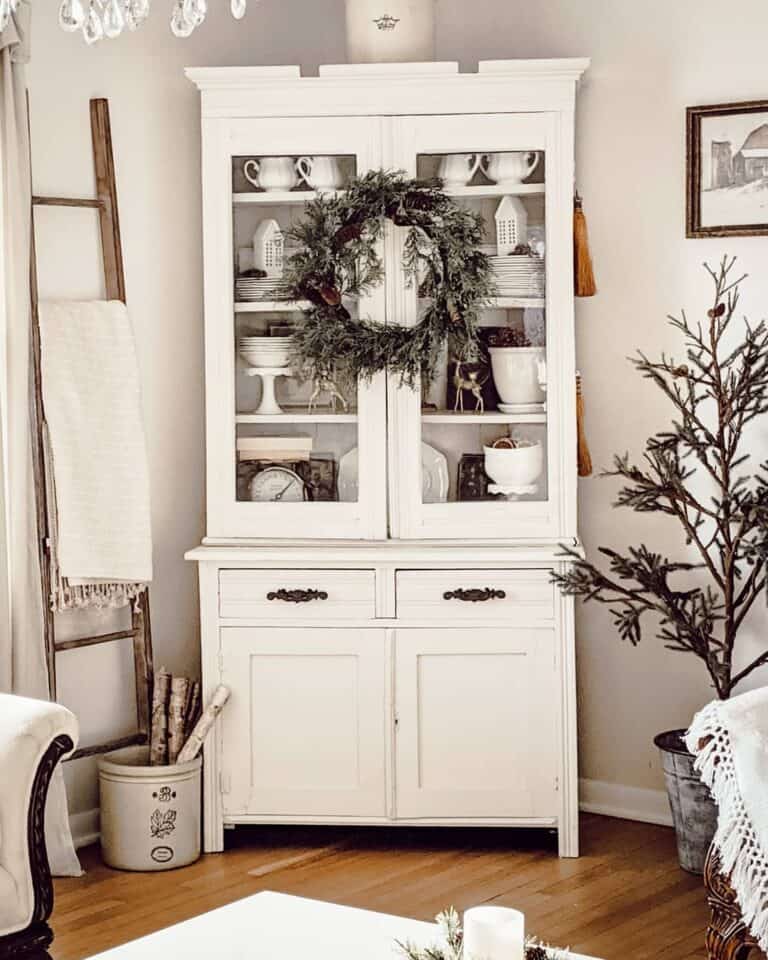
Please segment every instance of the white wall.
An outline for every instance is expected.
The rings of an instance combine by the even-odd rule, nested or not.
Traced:
[[[693,241],[684,239],[684,108],[690,104],[767,97],[765,47],[768,11],[765,0],[744,0],[736,10],[716,0],[649,0],[641,5],[619,0],[544,0],[527,5],[496,0],[438,0],[438,55],[471,70],[478,59],[591,55],[594,64],[579,98],[577,146],[580,189],[585,197],[600,294],[578,304],[578,352],[585,383],[589,437],[596,466],[607,466],[614,451],[638,452],[647,433],[665,424],[666,410],[651,389],[630,372],[625,357],[637,347],[653,352],[676,345],[665,326],[664,315],[684,305],[700,312],[709,294],[700,262],[736,252],[752,276],[744,292],[745,312],[760,318],[768,289],[762,270],[768,245],[765,239]],[[57,28],[54,3],[35,3],[31,92],[35,187],[38,192],[91,190],[87,100],[96,95],[110,97],[130,307],[139,332],[152,473],[156,569],[153,603],[156,661],[182,672],[198,669],[195,572],[181,560],[183,551],[198,541],[203,529],[203,408],[198,106],[196,91],[182,78],[183,65],[300,63],[306,70],[343,59],[343,0],[261,0],[237,26],[217,2],[207,24],[188,42],[172,39],[164,18],[171,1],[155,0],[152,20],[141,32],[90,49]],[[651,736],[664,727],[684,724],[710,694],[699,662],[662,650],[651,636],[636,651],[619,642],[602,607],[579,610],[578,634],[582,775],[593,780],[655,790],[662,784]],[[678,550],[677,536],[656,518],[612,512],[613,480],[581,481],[581,530],[588,549],[642,538],[662,550]],[[73,787],[73,807],[82,810],[96,803],[91,777],[82,770]],[[89,697],[100,678],[89,676]],[[78,252],[86,252],[78,231]]]

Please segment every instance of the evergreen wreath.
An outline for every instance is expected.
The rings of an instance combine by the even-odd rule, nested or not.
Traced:
[[[420,375],[429,380],[434,372],[442,343],[450,336],[455,348],[469,360],[477,354],[476,325],[480,306],[492,296],[494,287],[489,259],[477,248],[484,235],[483,219],[443,194],[441,182],[410,179],[402,172],[373,171],[352,180],[343,194],[319,196],[305,205],[304,215],[287,233],[301,248],[287,262],[284,283],[289,299],[309,301],[304,323],[295,335],[295,370],[300,377],[313,379],[338,377],[353,383],[359,378],[367,380],[383,369],[400,374],[401,382],[414,386]],[[419,283],[418,294],[428,301],[416,325],[410,328],[352,316],[343,299],[362,295],[383,280],[383,266],[376,247],[387,220],[409,230],[404,246],[403,263],[410,283]]]
[[[433,945],[423,949],[410,942],[396,943],[406,960],[475,960],[471,957],[464,957],[462,924],[458,914],[454,908],[450,907],[436,916],[435,920],[439,927],[445,946]],[[569,960],[572,956],[569,950],[553,948],[529,936],[525,942],[525,960]]]

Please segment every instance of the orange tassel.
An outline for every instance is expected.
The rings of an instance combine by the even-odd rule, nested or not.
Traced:
[[[576,379],[576,406],[577,428],[577,453],[578,477],[586,477],[592,474],[593,468],[591,456],[586,438],[584,423],[585,417],[581,375],[577,372]]]
[[[593,296],[597,293],[592,261],[589,249],[587,224],[582,205],[582,200],[577,191],[574,198],[573,234],[574,242],[574,292],[576,296],[581,297]]]

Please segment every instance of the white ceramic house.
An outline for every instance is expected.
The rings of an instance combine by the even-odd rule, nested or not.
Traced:
[[[519,197],[506,195],[501,199],[495,214],[497,249],[497,256],[505,256],[511,253],[518,244],[525,244],[527,240],[527,214],[525,206]]]
[[[284,245],[283,234],[277,221],[273,219],[265,219],[259,223],[254,235],[253,246],[255,268],[266,271],[267,277],[281,277],[283,273]]]

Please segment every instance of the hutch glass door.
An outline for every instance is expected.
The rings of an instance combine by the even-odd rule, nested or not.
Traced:
[[[291,365],[291,336],[303,321],[302,304],[288,302],[282,286],[283,269],[296,248],[290,229],[303,212],[305,203],[320,192],[342,190],[350,178],[380,164],[380,125],[376,118],[231,120],[221,126],[217,155],[204,156],[206,260],[210,265],[206,286],[208,388],[218,401],[209,407],[208,442],[209,537],[288,537],[369,538],[386,535],[385,394],[384,376],[350,389],[336,382],[333,372],[321,382],[301,382]],[[350,311],[385,318],[385,291],[381,288],[347,305]]]
[[[396,165],[421,178],[441,176],[447,193],[482,218],[485,230],[483,250],[491,259],[497,293],[479,315],[479,355],[465,357],[449,340],[433,381],[413,390],[390,380],[393,414],[390,453],[393,465],[396,536],[411,538],[545,538],[563,535],[561,497],[564,443],[572,461],[574,448],[560,413],[564,389],[574,389],[573,344],[569,338],[572,272],[565,190],[573,184],[558,168],[557,122],[548,114],[406,117],[395,122]],[[417,322],[422,306],[417,285],[401,280],[388,288],[395,301],[392,318],[409,326]],[[398,230],[393,240],[392,271],[402,274],[400,247],[405,231]]]

